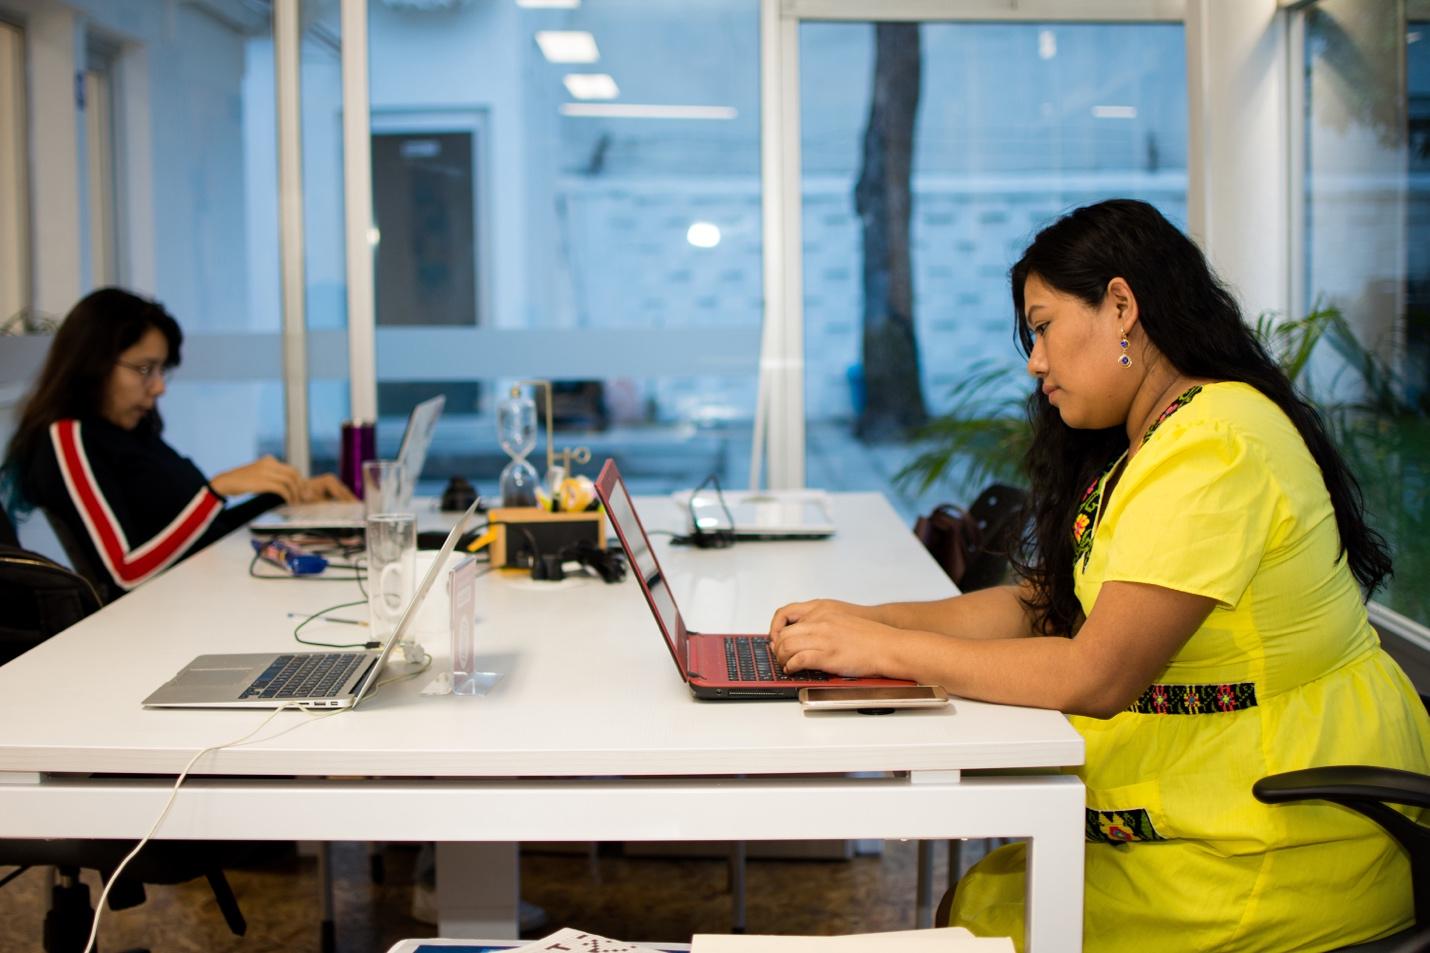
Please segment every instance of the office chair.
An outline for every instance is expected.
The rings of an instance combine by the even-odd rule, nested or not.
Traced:
[[[0,662],[6,662],[99,609],[101,600],[90,583],[74,572],[35,553],[13,546],[0,545],[0,602],[6,609],[0,624]],[[134,841],[0,839],[0,865],[20,867],[0,881],[1,887],[32,866],[56,867],[59,879],[52,890],[51,907],[44,920],[44,949],[49,953],[83,952],[94,917],[87,886],[79,879],[80,868],[96,869],[107,882],[116,866],[133,847]],[[229,928],[239,936],[247,930],[245,922],[220,866],[248,852],[248,846],[202,842],[156,842],[145,847],[111,889],[109,903],[112,909],[126,909],[144,901],[144,884],[174,884],[206,876]],[[15,528],[0,510],[0,533]]]
[[[1355,810],[1378,824],[1399,842],[1409,854],[1416,925],[1380,940],[1341,948],[1337,953],[1408,953],[1430,949],[1430,829],[1388,806],[1393,804],[1430,809],[1430,776],[1387,768],[1367,766],[1327,766],[1287,772],[1262,778],[1253,785],[1253,795],[1263,803],[1277,804],[1308,800],[1324,800]]]
[[[108,604],[121,594],[114,587],[106,573],[99,571],[88,550],[69,524],[46,508],[42,512],[75,572],[90,582],[104,604]]]
[[[1380,825],[1408,851],[1411,865],[1411,881],[1416,925],[1381,939],[1340,948],[1334,953],[1422,953],[1430,948],[1430,827],[1416,822],[1387,805],[1396,804],[1430,810],[1430,776],[1387,768],[1360,765],[1318,767],[1266,776],[1253,784],[1252,794],[1263,803],[1278,804],[1309,800],[1326,800],[1357,811]],[[932,925],[937,926],[947,924],[955,887],[950,885],[939,904]],[[1421,697],[1430,706],[1430,698]]]
[[[17,530],[4,507],[0,504],[0,545],[19,547],[20,545]]]

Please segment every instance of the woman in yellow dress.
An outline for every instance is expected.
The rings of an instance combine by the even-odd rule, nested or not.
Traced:
[[[1062,710],[1085,739],[1086,831],[1084,948],[1089,951],[1318,951],[1390,935],[1413,922],[1409,864],[1404,851],[1369,819],[1324,802],[1268,807],[1252,797],[1252,782],[1269,774],[1321,765],[1370,764],[1430,773],[1430,719],[1403,671],[1382,650],[1364,603],[1392,569],[1384,540],[1367,526],[1359,489],[1313,411],[1260,346],[1196,246],[1146,203],[1117,199],[1073,211],[1038,234],[1011,273],[1017,328],[1038,387],[1027,403],[1035,439],[1027,463],[1032,494],[1029,562],[1018,565],[1019,583],[935,602],[862,606],[822,599],[785,605],[770,623],[774,650],[785,668],[893,676],[942,685],[965,698]],[[954,897],[952,923],[1023,941],[1024,850],[1015,844],[990,854],[965,877]]]

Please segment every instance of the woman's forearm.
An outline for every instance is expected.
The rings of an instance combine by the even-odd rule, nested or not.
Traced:
[[[1061,638],[993,639],[962,639],[931,632],[909,631],[889,640],[879,669],[887,675],[945,687],[952,694],[979,701],[1052,709],[1104,718],[1113,713],[1103,692],[1093,690],[1087,680],[1088,666],[1075,640]]]
[[[1032,620],[1020,597],[1023,591],[1017,586],[1001,586],[982,590],[946,599],[927,602],[890,603],[871,607],[876,620],[899,629],[914,630],[981,640],[1026,638],[1035,634]]]

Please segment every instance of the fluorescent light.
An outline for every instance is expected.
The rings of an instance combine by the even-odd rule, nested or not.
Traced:
[[[572,97],[580,100],[603,99],[615,99],[619,94],[619,90],[613,78],[607,74],[567,74],[562,81]]]
[[[559,8],[566,9],[577,8],[580,4],[580,0],[516,0],[518,6],[525,8]]]
[[[1047,29],[1039,30],[1038,37],[1038,53],[1041,59],[1045,60],[1049,60],[1055,57],[1057,53],[1057,47],[1056,36],[1053,30]]]
[[[584,31],[538,31],[535,35],[536,41],[547,61],[554,63],[591,63],[599,60],[599,52],[592,33]]]
[[[1095,118],[1106,119],[1135,119],[1137,115],[1136,107],[1128,105],[1097,105],[1092,107],[1092,114]]]
[[[648,119],[703,120],[730,120],[736,118],[738,112],[734,107],[722,106],[697,106],[675,105],[572,103],[562,103],[559,108],[561,115],[580,118],[625,118]]]
[[[721,230],[713,223],[700,221],[691,224],[687,232],[687,241],[693,246],[701,248],[715,248],[721,240]]]

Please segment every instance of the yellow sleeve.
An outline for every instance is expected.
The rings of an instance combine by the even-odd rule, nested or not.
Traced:
[[[1212,598],[1229,608],[1240,600],[1266,553],[1282,493],[1263,459],[1223,422],[1202,420],[1185,427],[1163,426],[1134,459],[1113,495],[1120,512],[1109,550],[1103,580],[1147,583]]]

